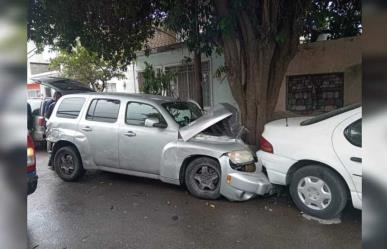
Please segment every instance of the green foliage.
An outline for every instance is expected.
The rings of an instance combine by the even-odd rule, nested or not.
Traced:
[[[148,94],[161,95],[166,94],[171,91],[170,90],[170,83],[174,78],[175,77],[173,73],[169,72],[164,72],[161,70],[155,70],[152,65],[146,62],[145,63],[145,69],[143,73],[144,81],[143,89],[139,89],[144,93]]]
[[[227,71],[227,69],[225,65],[221,65],[223,66],[219,66],[216,70],[214,76],[220,80],[221,81],[223,81],[226,75]]]
[[[105,87],[106,82],[114,77],[120,78],[119,79],[124,77],[122,71],[113,66],[111,62],[100,58],[97,53],[90,52],[79,43],[70,51],[62,50],[61,49],[58,56],[50,61],[50,66],[51,68],[60,70],[63,77],[74,79],[79,81],[87,85],[91,85],[95,90],[99,91],[103,91]]]
[[[64,1],[56,0],[29,0],[28,31],[28,39],[33,40],[36,44],[53,45],[61,49],[70,50],[75,46],[78,39],[84,47],[91,52],[97,53],[99,57],[112,62],[112,65],[117,67],[129,65],[136,56],[135,52],[143,49],[145,41],[153,36],[154,32],[153,26],[158,26],[164,12],[160,12],[158,1],[130,0],[118,0],[110,1],[90,0],[86,1],[80,0],[68,0]]]
[[[109,1],[92,0],[88,1],[76,0],[29,0],[28,31],[28,39],[33,40],[39,48],[45,45],[53,45],[58,48],[70,51],[78,39],[88,51],[97,53],[99,57],[112,61],[112,65],[116,67],[129,65],[132,60],[136,58],[136,52],[145,49],[146,41],[152,37],[156,28],[161,25],[177,33],[181,40],[185,42],[190,50],[202,53],[208,56],[214,51],[221,53],[223,48],[221,37],[233,32],[240,33],[241,25],[239,18],[242,10],[254,27],[254,32],[259,33],[262,20],[262,1],[234,0],[229,2],[229,14],[222,17],[218,16],[215,10],[214,0],[156,0],[152,1],[136,0],[121,0]],[[304,31],[303,35],[311,41],[320,33],[328,30],[331,39],[359,34],[361,30],[361,8],[360,0],[344,0],[340,1],[322,0],[311,0],[312,5],[305,19]],[[286,8],[291,3],[297,4],[298,1],[279,1],[280,8]],[[275,33],[271,34],[279,44],[287,38]]]
[[[361,18],[361,0],[342,0],[338,1],[324,0],[313,0],[310,8],[304,21],[304,26],[303,35],[308,41],[315,42],[319,35],[324,33],[328,34],[328,39],[335,39],[339,38],[359,35],[362,31]]]
[[[212,54],[213,49],[215,45],[215,41],[218,35],[217,25],[217,21],[212,1],[194,0],[182,0],[178,1],[174,0],[165,0],[161,2],[162,7],[166,12],[167,14],[163,20],[164,27],[177,33],[182,41],[185,42],[189,50],[195,52],[202,53],[208,56]]]

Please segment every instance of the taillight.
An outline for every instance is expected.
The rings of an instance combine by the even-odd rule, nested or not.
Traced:
[[[259,147],[260,145],[259,149],[266,152],[271,153],[273,153],[273,147],[270,143],[270,142],[265,139],[265,138],[261,136],[260,140],[259,141]]]
[[[32,172],[36,170],[36,160],[35,149],[33,141],[30,135],[28,135],[27,140],[27,173],[28,173]]]
[[[45,119],[44,117],[39,117],[38,120],[38,125],[43,127],[44,125],[45,127],[45,122],[46,124]]]

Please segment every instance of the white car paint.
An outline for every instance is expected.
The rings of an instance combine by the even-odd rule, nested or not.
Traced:
[[[311,117],[282,119],[271,122],[265,125],[264,131],[262,135],[273,147],[273,154],[260,150],[256,153],[260,164],[266,168],[270,182],[274,184],[283,185],[289,185],[289,179],[287,178],[292,167],[299,162],[306,160],[318,162],[327,165],[336,171],[344,180],[350,192],[354,208],[361,209],[362,189],[362,168],[361,163],[350,160],[351,156],[361,158],[361,148],[351,144],[344,136],[344,131],[349,125],[362,117],[362,111],[360,107],[354,109],[313,124],[302,126],[299,124],[303,121]]]

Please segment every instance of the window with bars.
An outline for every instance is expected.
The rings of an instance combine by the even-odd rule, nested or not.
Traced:
[[[328,74],[302,75],[292,76],[288,76],[286,81],[287,85],[286,109],[289,111],[305,114],[310,114],[316,111],[320,111],[324,112],[339,108],[343,106],[344,77],[344,73],[330,73]]]
[[[164,70],[172,72],[175,74],[175,80],[171,84],[171,89],[169,94],[172,96],[178,97],[183,100],[193,99],[197,99],[197,96],[195,96],[195,92],[193,88],[194,84],[194,75],[193,68],[192,64],[186,64],[188,65],[183,65],[167,67]],[[202,75],[203,105],[206,107],[211,106],[211,99],[210,76],[210,70],[208,62],[202,62]]]

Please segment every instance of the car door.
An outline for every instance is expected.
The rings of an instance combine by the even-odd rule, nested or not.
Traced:
[[[83,133],[87,141],[89,158],[92,158],[96,166],[114,167],[118,167],[118,142],[117,138],[118,130],[118,117],[120,106],[120,100],[112,98],[94,98],[89,102],[89,106],[85,115],[81,121],[80,121],[78,126],[79,132]]]
[[[130,170],[144,173],[160,175],[160,165],[165,147],[169,143],[177,140],[178,135],[178,131],[169,126],[160,112],[155,106],[146,103],[129,101],[126,105],[125,122],[119,127],[119,155],[120,167]]]
[[[355,186],[356,192],[358,192],[360,198],[361,198],[362,188],[362,123],[361,114],[359,113],[345,120],[337,126],[334,132],[333,137],[333,143],[334,149],[337,154],[339,158],[350,174],[352,179]]]

